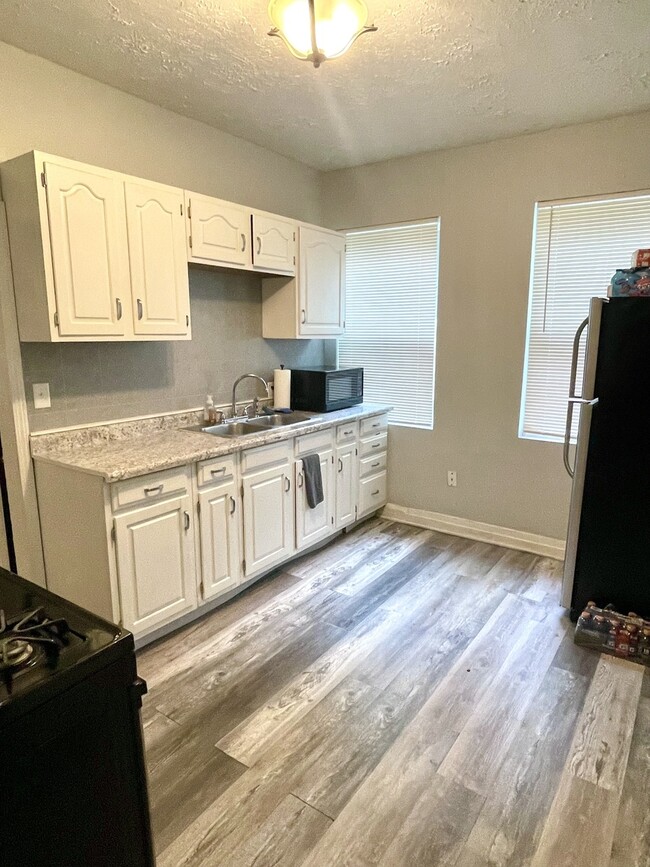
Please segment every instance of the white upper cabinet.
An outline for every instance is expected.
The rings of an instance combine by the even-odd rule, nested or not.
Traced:
[[[190,339],[188,278],[182,191],[39,152],[32,152],[0,165],[3,193],[6,204],[20,340],[53,342],[182,339]]]
[[[207,264],[245,267],[251,265],[250,220],[250,211],[244,207],[217,199],[186,192],[185,197],[187,212],[188,242],[188,261]]]
[[[253,264],[257,269],[294,274],[295,268],[296,223],[278,217],[252,213]]]
[[[122,185],[113,175],[45,163],[44,168],[54,284],[59,333],[63,336],[78,335],[125,335],[124,305],[131,303],[128,264],[125,257],[124,204]]]
[[[338,337],[344,332],[345,300],[345,237],[340,233],[309,226],[299,225],[298,264],[296,277],[292,280],[280,278],[264,279],[263,284],[263,337],[268,338],[283,338]]]
[[[300,273],[299,277],[300,323],[299,329],[301,335],[325,336],[342,334],[344,329],[344,302],[345,240],[340,234],[318,229],[302,228],[300,234]]]
[[[182,191],[173,188],[126,181],[125,186],[129,255],[131,275],[134,330],[135,335],[182,335],[187,333],[189,326],[189,282],[186,257]]]

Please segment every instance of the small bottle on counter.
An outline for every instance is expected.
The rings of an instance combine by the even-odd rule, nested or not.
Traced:
[[[210,394],[208,394],[205,401],[203,418],[206,424],[214,424],[216,419],[216,409],[215,411],[213,396]]]

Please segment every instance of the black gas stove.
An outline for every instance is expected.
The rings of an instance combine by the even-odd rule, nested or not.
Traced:
[[[137,676],[132,635],[49,592],[0,568],[0,759],[5,797],[0,798],[0,828],[12,830],[2,835],[0,850],[7,863],[38,864],[44,858],[55,867],[154,867],[151,839],[140,714],[141,698],[147,687]]]

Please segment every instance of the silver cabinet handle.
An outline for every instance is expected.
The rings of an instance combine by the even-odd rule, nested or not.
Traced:
[[[381,446],[383,444],[379,443],[376,443],[372,445],[373,450],[374,449]]]
[[[375,496],[379,494],[380,492],[378,488],[377,490],[376,490],[372,492],[372,496]]]
[[[371,464],[372,469],[373,468],[380,466],[380,462],[378,461]]]
[[[285,489],[285,493],[289,492],[291,488],[291,482],[289,477],[285,476],[286,485]]]
[[[305,324],[306,322],[306,311],[307,310],[303,309],[301,311],[301,324]]]
[[[242,244],[241,248],[241,252],[244,252],[246,248],[246,237],[244,233],[241,233],[241,240]]]
[[[158,484],[160,485],[145,488],[144,491],[145,495],[147,495],[155,493],[161,493],[163,490],[163,484]]]
[[[137,298],[137,316],[138,320],[142,320],[143,316],[143,305],[141,299]]]
[[[231,516],[235,514],[236,508],[236,500],[231,495],[230,497],[231,505],[230,514]]]
[[[123,314],[122,303],[120,297],[116,298],[116,309],[117,321],[121,320]]]
[[[224,467],[217,468],[211,469],[211,475],[214,476],[224,473],[225,473],[226,469],[225,465]]]
[[[188,511],[184,511],[184,526],[186,531],[188,531],[190,527],[190,516]]]
[[[338,460],[339,467],[338,471],[340,474],[343,470],[343,463],[340,457]]]
[[[589,322],[588,316],[579,326],[574,337],[572,355],[570,374],[569,395],[567,410],[565,432],[563,448],[563,459],[565,468],[570,476],[574,477],[574,469],[571,465],[569,457],[570,440],[573,418],[573,409],[576,396],[575,392],[577,373],[579,349],[582,335]]]
[[[258,235],[256,238],[257,244],[257,254],[258,256],[261,252],[261,239]]]
[[[297,484],[299,488],[303,487],[304,480],[302,472],[299,472],[298,475],[297,480]]]

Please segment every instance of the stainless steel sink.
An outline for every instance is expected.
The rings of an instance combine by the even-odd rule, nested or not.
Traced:
[[[261,433],[262,431],[280,427],[286,427],[302,425],[319,419],[299,412],[291,413],[276,413],[258,417],[244,421],[229,422],[210,426],[197,425],[186,429],[193,431],[201,432],[220,437],[229,438]]]
[[[254,427],[248,422],[232,422],[209,426],[197,425],[186,429],[193,431],[205,433],[220,437],[230,438],[249,434],[260,433],[260,427]]]
[[[267,428],[282,427],[308,423],[319,419],[300,412],[293,412],[291,413],[275,413],[257,417],[249,420],[248,424],[257,428]]]

